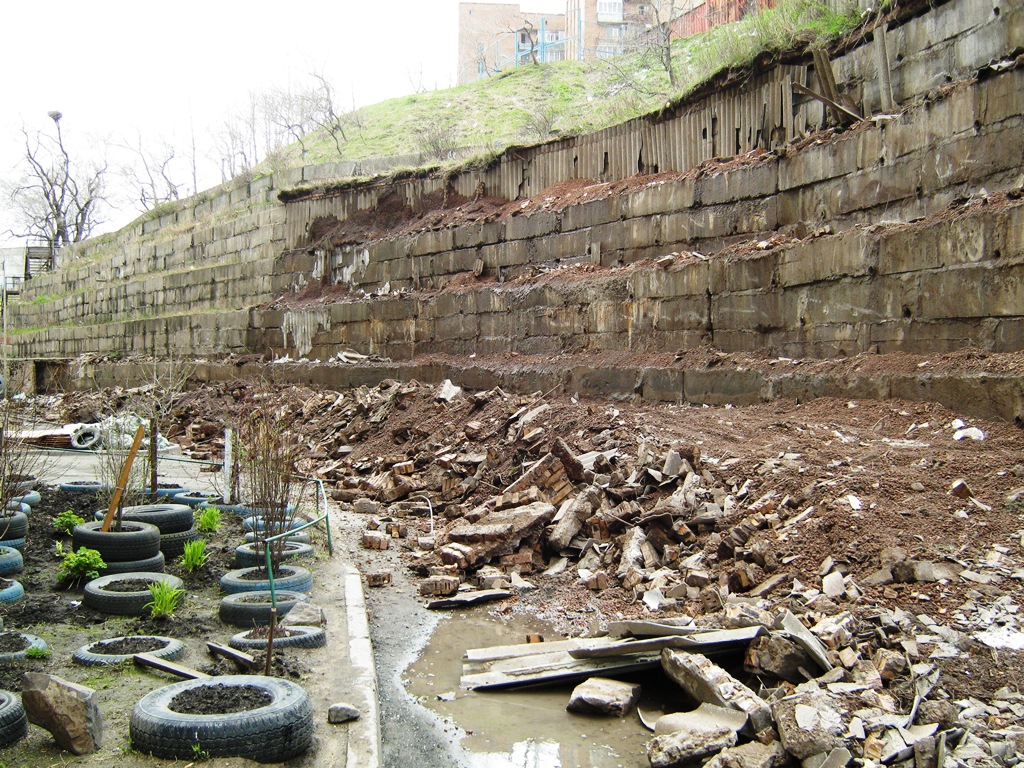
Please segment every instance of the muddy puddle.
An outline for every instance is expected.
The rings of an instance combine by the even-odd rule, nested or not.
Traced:
[[[653,735],[643,727],[635,711],[625,718],[579,715],[565,711],[573,684],[507,691],[466,691],[459,688],[463,653],[468,649],[526,642],[527,634],[537,633],[549,640],[563,639],[541,624],[520,619],[510,620],[491,617],[483,607],[445,617],[438,625],[420,657],[403,675],[408,692],[440,717],[456,725],[464,735],[460,744],[464,763],[475,768],[569,768],[576,765],[598,768],[649,766],[645,746]],[[651,673],[630,678],[643,686],[642,709],[671,711],[682,707],[682,702],[670,700],[674,693],[659,673]]]

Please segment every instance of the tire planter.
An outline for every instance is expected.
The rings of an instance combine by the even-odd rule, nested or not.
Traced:
[[[86,665],[104,665],[119,664],[133,659],[134,654],[109,654],[103,653],[96,648],[104,643],[128,639],[147,639],[163,642],[163,647],[146,652],[157,658],[169,660],[179,659],[184,654],[185,646],[180,640],[161,636],[121,636],[95,642],[78,648],[73,654],[73,660],[78,663]]]
[[[156,494],[158,498],[172,497],[177,494],[190,491],[187,487],[178,485],[166,485],[158,484]],[[143,489],[143,494],[147,496],[150,495],[150,489],[147,487]]]
[[[20,573],[24,567],[24,560],[20,551],[15,548],[0,546],[0,576],[6,576],[11,574]]]
[[[22,660],[26,658],[27,651],[30,649],[37,649],[44,652],[47,648],[47,645],[43,639],[37,636],[25,633],[10,632],[4,634],[19,634],[28,644],[23,650],[0,653],[0,663],[8,663]]]
[[[146,613],[146,604],[153,600],[149,589],[127,592],[119,592],[106,589],[107,586],[119,581],[143,580],[151,582],[162,581],[176,588],[184,588],[182,580],[172,575],[152,572],[131,572],[104,576],[86,583],[82,602],[87,606],[101,612],[115,615],[140,616]]]
[[[23,502],[9,501],[5,506],[5,512],[19,512],[26,515],[26,516],[30,514],[32,510],[31,506]]]
[[[8,539],[0,540],[0,546],[4,546],[14,548],[19,550],[24,546],[25,542],[25,537],[18,537],[20,538]]]
[[[9,580],[7,586],[0,588],[0,604],[7,604],[16,602],[24,598],[25,593],[23,586],[19,581]]]
[[[249,567],[230,571],[223,575],[220,581],[221,589],[230,594],[269,590],[269,580],[265,578],[259,579],[247,579],[245,575],[257,572],[265,572],[265,568]],[[312,573],[307,569],[302,567],[282,564],[279,568],[280,577],[275,576],[274,581],[275,591],[282,590],[300,593],[306,593],[312,590],[313,582]]]
[[[123,522],[121,531],[101,531],[102,521],[81,523],[72,530],[73,545],[75,550],[83,546],[99,551],[105,562],[121,562],[148,559],[156,555],[160,550],[160,533],[157,527],[148,523],[138,522]]]
[[[97,493],[106,488],[105,484],[98,480],[76,480],[65,483],[61,483],[58,487],[62,490],[70,492]]]
[[[270,625],[271,601],[269,590],[231,594],[221,600],[218,613],[220,620],[229,625],[245,628]],[[298,603],[308,601],[308,597],[302,593],[275,589],[279,619],[285,615]]]
[[[164,572],[166,564],[166,559],[163,552],[158,552],[156,556],[142,560],[108,563],[105,568],[100,569],[100,575],[109,575],[127,573],[149,572],[160,573]]]
[[[201,536],[198,530],[194,526],[188,530],[175,533],[164,534],[160,538],[160,551],[168,558],[175,558],[181,556],[184,552],[185,545],[189,542],[199,540]]]
[[[265,549],[262,543],[243,543],[235,548],[234,562],[240,567],[259,566],[265,566],[266,560]],[[314,553],[312,544],[286,541],[281,554],[283,560],[302,557],[312,557]]]
[[[73,448],[80,450],[87,450],[98,446],[101,441],[101,434],[99,428],[88,426],[83,426],[74,431],[70,441]]]
[[[24,538],[28,528],[28,517],[23,512],[17,511],[4,514],[0,514],[0,539],[7,539]]]
[[[318,648],[326,646],[326,635],[325,630],[319,627],[300,625],[295,625],[282,628],[295,633],[289,636],[281,637],[275,636],[273,643],[275,648]],[[267,645],[267,638],[248,638],[249,630],[235,634],[229,639],[228,646],[240,650],[259,648],[265,649]]]
[[[291,542],[307,544],[311,544],[311,539],[309,535],[306,531],[299,531],[289,535],[285,540]],[[252,543],[256,541],[256,533],[252,531],[247,531],[244,535],[244,543]]]
[[[130,737],[133,748],[162,759],[191,759],[200,750],[212,757],[244,757],[263,762],[282,762],[305,752],[312,743],[314,720],[312,704],[305,690],[292,681],[253,675],[226,675],[213,678],[178,682],[158,689],[144,696],[134,707],[130,719]],[[247,711],[223,714],[183,714],[171,710],[172,699],[185,692],[212,686],[255,686],[271,696],[270,704]]]
[[[183,504],[168,503],[166,504],[156,504],[136,505],[124,507],[122,511],[122,521],[143,522],[156,526],[162,534],[174,533],[188,530],[194,526],[194,513],[191,507]],[[93,517],[97,520],[102,520],[105,516],[107,510],[97,510]]]
[[[13,503],[19,503],[28,505],[30,507],[36,507],[41,501],[41,494],[37,491],[33,490],[22,495],[13,497],[9,501]]]
[[[16,694],[0,689],[0,748],[10,746],[27,735],[28,731],[27,717],[20,698]]]
[[[171,498],[173,503],[187,505],[192,508],[216,504],[222,501],[223,496],[212,492],[194,491],[186,491],[174,494]]]
[[[14,474],[9,477],[9,481],[13,484],[15,491],[24,493],[32,490],[36,488],[38,484],[38,478],[30,474]]]
[[[242,519],[243,531],[263,531],[266,526],[263,516],[249,516]],[[297,528],[305,524],[307,521],[292,517],[288,517],[285,521],[285,528],[277,532],[283,532],[284,530]]]

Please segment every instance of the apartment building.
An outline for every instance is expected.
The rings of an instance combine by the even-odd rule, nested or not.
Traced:
[[[464,3],[459,5],[459,61],[458,84],[464,84],[512,67],[533,62],[544,63],[565,59],[566,18],[564,14],[541,14],[524,11],[518,4],[504,3]]]

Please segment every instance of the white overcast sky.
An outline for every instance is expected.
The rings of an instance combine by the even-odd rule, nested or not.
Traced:
[[[457,63],[458,0],[423,0],[274,2],[223,0],[174,0],[162,3],[123,2],[119,0],[4,2],[0,46],[0,177],[10,176],[22,150],[20,128],[49,129],[48,111],[62,111],[62,129],[79,146],[87,136],[112,139],[122,136],[164,137],[185,144],[193,126],[199,136],[217,126],[231,107],[245,101],[248,93],[286,85],[314,70],[327,74],[346,109],[410,93],[420,83],[433,90],[455,84]],[[521,0],[523,11],[564,13],[565,0]],[[8,227],[0,209],[0,231]],[[0,245],[11,242],[0,235]]]

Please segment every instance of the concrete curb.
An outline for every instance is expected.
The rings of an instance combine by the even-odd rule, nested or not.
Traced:
[[[361,717],[349,724],[347,764],[350,768],[375,768],[379,767],[380,745],[380,730],[377,679],[369,627],[360,574],[353,566],[345,566],[344,585],[349,648],[348,652],[352,675],[350,681],[352,694],[359,700],[352,702],[362,712]]]

